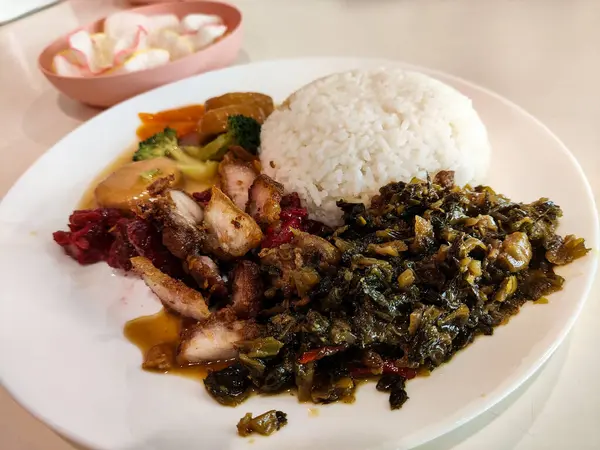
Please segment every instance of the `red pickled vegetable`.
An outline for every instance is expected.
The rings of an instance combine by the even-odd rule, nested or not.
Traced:
[[[297,193],[284,195],[280,203],[282,209],[280,215],[280,220],[278,224],[267,229],[262,244],[262,248],[273,248],[289,242],[293,239],[293,234],[291,230],[295,229],[304,231],[304,224],[307,219],[308,213],[306,209],[302,207]]]
[[[205,205],[210,201],[212,193],[211,194],[211,189],[207,189],[207,190],[200,192],[193,192],[192,196],[197,202],[202,204]]]
[[[280,216],[280,220],[285,223],[286,222],[299,219],[301,220],[307,217],[308,213],[305,208],[295,207],[288,207],[290,208],[285,208],[281,210]]]
[[[130,258],[137,256],[144,256],[150,259],[157,268],[171,276],[181,278],[185,276],[181,262],[176,257],[172,255],[162,243],[162,237],[160,232],[151,222],[131,217],[129,212],[111,208],[100,208],[93,210],[79,210],[72,213],[69,219],[69,231],[57,231],[52,234],[56,243],[63,247],[65,253],[83,265],[104,261],[111,267],[127,271],[131,269]]]
[[[110,249],[114,241],[114,237],[111,231],[116,225],[118,221],[125,217],[121,210],[110,208],[100,208],[93,210],[82,210],[74,211],[69,218],[69,231],[57,231],[53,233],[53,237],[56,243],[63,247],[64,251],[80,264],[84,265],[106,260]]]
[[[114,240],[106,257],[106,261],[109,266],[127,271],[131,269],[130,257],[131,258],[138,255],[136,250],[127,237],[127,227],[130,222],[130,219],[120,219],[113,229],[113,234]]]
[[[294,192],[283,196],[281,201],[280,204],[282,209],[289,208],[301,208],[301,201],[299,197],[298,193]]]
[[[154,266],[163,272],[175,278],[183,278],[185,275],[181,261],[174,256],[162,243],[162,234],[153,223],[139,219],[135,219],[130,221],[127,225],[126,231],[128,240],[135,249],[138,255],[143,256],[151,260]]]

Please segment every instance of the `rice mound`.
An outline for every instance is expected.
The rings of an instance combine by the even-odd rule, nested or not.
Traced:
[[[473,107],[471,100],[453,88],[424,74],[396,69],[381,68],[340,73],[321,78],[299,89],[271,114],[262,127],[260,157],[264,172],[285,186],[286,191],[297,191],[312,217],[329,225],[339,225],[342,213],[336,206],[336,200],[354,201],[367,203],[380,187],[390,182],[409,181],[414,177],[424,178],[441,170],[454,170],[456,184],[480,183],[488,172],[491,150],[486,128]]]

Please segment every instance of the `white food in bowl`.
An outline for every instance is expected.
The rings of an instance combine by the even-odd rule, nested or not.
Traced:
[[[486,128],[473,107],[470,99],[446,84],[420,73],[401,70],[380,68],[339,73],[316,80],[297,91],[272,113],[262,127],[260,156],[264,172],[285,186],[289,192],[297,191],[313,219],[332,225],[340,224],[341,212],[336,205],[337,200],[368,202],[381,186],[394,181],[408,181],[415,176],[422,178],[442,170],[454,170],[456,183],[460,185],[481,182],[488,171],[491,151]]]
[[[54,55],[52,66],[55,73],[62,76],[82,77],[123,72],[124,64],[126,72],[137,71],[152,68],[190,55],[212,44],[229,30],[219,15],[189,14],[180,20],[175,14],[165,14],[146,16],[128,11],[121,11],[106,18],[103,24],[103,31],[92,34],[84,29],[79,29],[68,36],[68,48]],[[136,63],[132,65],[127,62],[145,50],[150,50],[149,55],[160,55],[157,57],[153,56],[148,64],[143,63],[147,58],[135,58]],[[165,59],[162,53],[154,50],[163,50],[169,52],[169,58]]]

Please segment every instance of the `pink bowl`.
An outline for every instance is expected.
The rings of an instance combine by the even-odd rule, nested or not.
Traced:
[[[73,31],[58,39],[43,50],[38,59],[39,68],[54,87],[65,95],[86,104],[99,107],[109,107],[126,99],[164,84],[179,80],[192,75],[228,66],[234,62],[241,46],[242,38],[242,16],[240,11],[232,5],[214,1],[188,1],[182,2],[154,4],[129,10],[149,16],[170,13],[182,18],[191,13],[218,14],[228,28],[227,34],[222,39],[195,53],[159,67],[125,74],[99,75],[92,77],[70,77],[56,75],[52,69],[52,58],[59,52],[67,48],[67,38]],[[103,30],[104,18],[81,28],[91,32],[99,32]]]
[[[136,5],[147,5],[159,3],[163,3],[165,1],[163,0],[127,0],[129,4]],[[191,1],[189,0],[177,0],[180,1]]]

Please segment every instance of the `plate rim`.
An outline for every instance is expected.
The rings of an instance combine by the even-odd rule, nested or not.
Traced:
[[[597,248],[600,238],[600,225],[597,205],[594,193],[589,181],[581,165],[575,156],[556,134],[538,118],[513,101],[486,87],[459,76],[444,71],[389,58],[381,58],[345,56],[341,57],[304,57],[268,59],[236,65],[206,73],[240,70],[248,66],[296,63],[301,61],[310,64],[321,64],[333,61],[376,64],[396,66],[406,70],[413,70],[435,77],[452,80],[477,90],[515,110],[547,135],[570,161],[580,178],[593,213],[593,235],[586,237],[586,241],[593,242],[592,251],[587,255],[591,259],[584,288],[575,308],[557,335],[543,353],[519,376],[511,377],[506,385],[501,385],[487,394],[485,402],[466,411],[456,420],[450,420],[455,416],[449,416],[443,420],[427,426],[411,438],[412,446],[422,445],[466,424],[496,405],[510,395],[537,372],[564,341],[579,317],[590,295],[598,269],[599,252]],[[0,201],[0,213],[6,201],[11,199],[38,166],[50,158],[55,148],[61,146],[68,137],[87,124],[106,114],[111,114],[113,108],[137,102],[140,97],[151,95],[163,89],[167,90],[173,85],[195,78],[201,78],[204,74],[200,74],[175,81],[145,92],[104,110],[92,118],[80,124],[47,149],[17,180]],[[86,438],[56,423],[44,414],[37,413],[33,405],[25,401],[4,382],[0,368],[0,383],[13,399],[30,414],[60,435],[62,439],[93,449],[101,448]],[[402,437],[377,443],[373,448],[384,450],[402,448]]]

